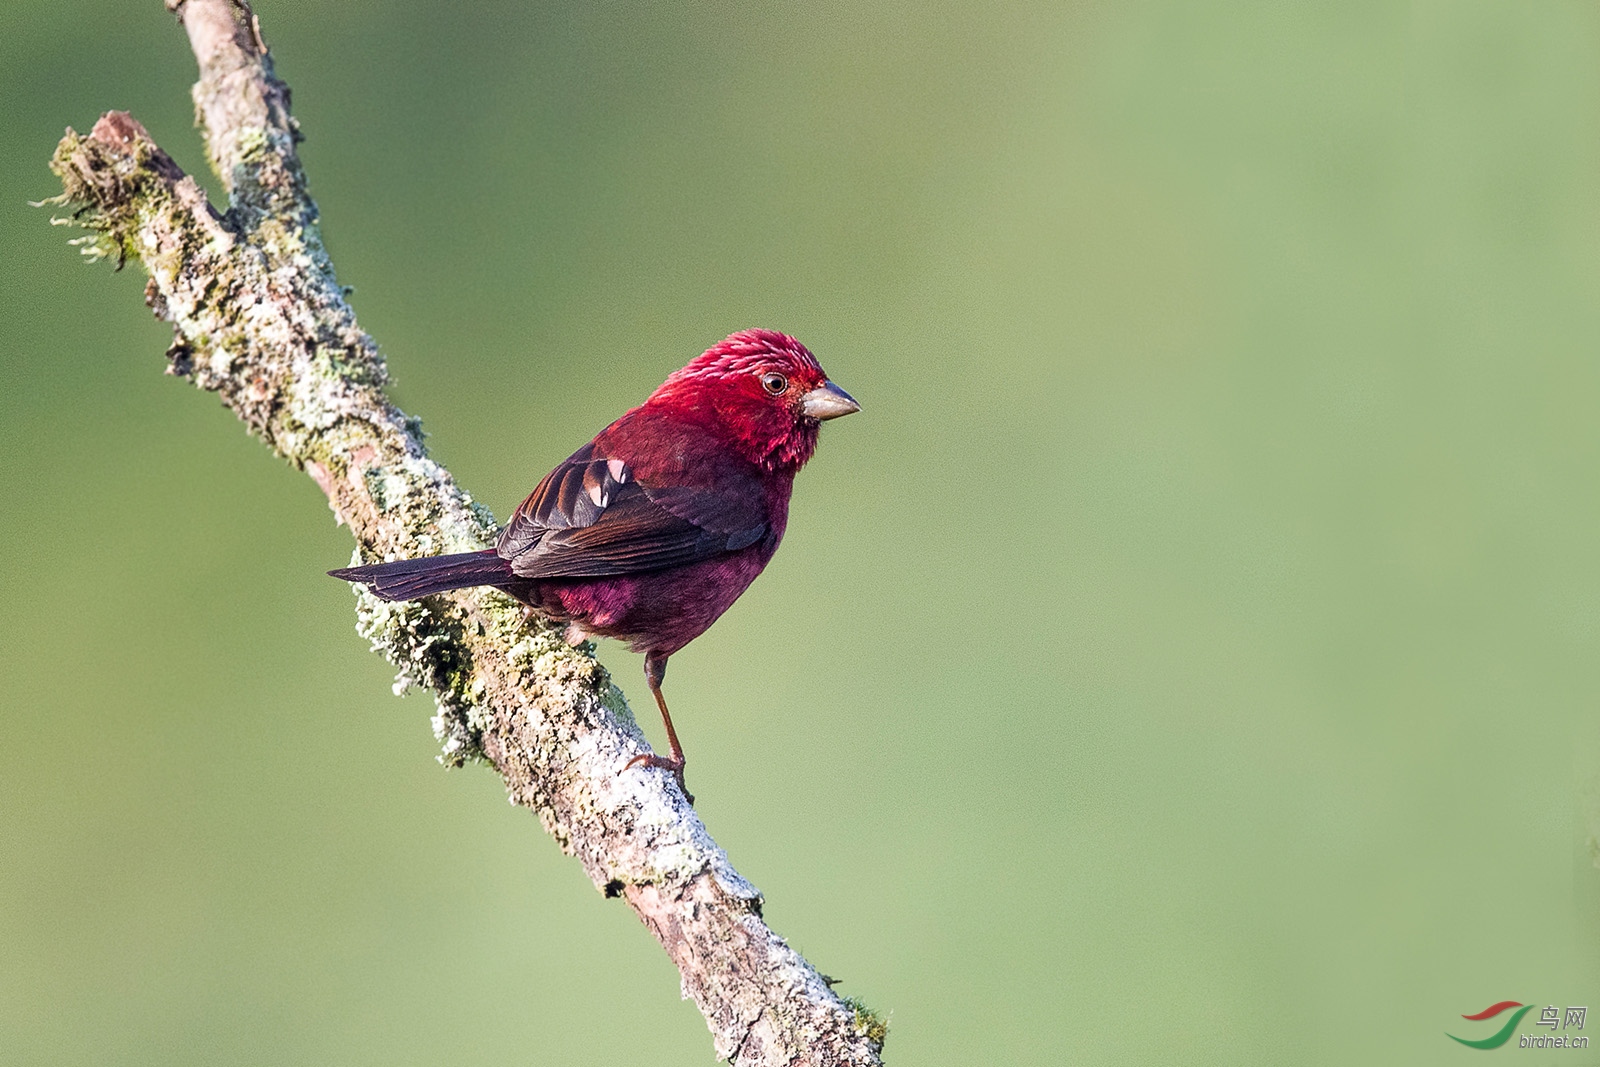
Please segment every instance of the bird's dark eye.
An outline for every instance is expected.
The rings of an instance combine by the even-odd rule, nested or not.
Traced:
[[[784,392],[788,386],[788,381],[784,375],[774,372],[770,372],[763,375],[761,379],[763,387],[769,394],[778,395]]]

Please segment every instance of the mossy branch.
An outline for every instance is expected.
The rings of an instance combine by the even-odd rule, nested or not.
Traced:
[[[68,129],[50,164],[64,185],[53,205],[71,210],[63,220],[90,230],[85,252],[140,261],[149,273],[146,302],[175,329],[167,370],[217,394],[273,451],[315,479],[366,561],[465,550],[492,544],[496,523],[426,451],[419,425],[387,400],[384,360],[349,308],[317,230],[317,213],[295,148],[299,138],[286,87],[276,78],[254,14],[239,0],[166,0],[188,33],[201,72],[193,94],[210,161],[228,195],[228,210],[218,213],[201,190],[127,113],[107,112],[85,137]],[[480,588],[395,606],[358,592],[359,631],[400,670],[398,685],[427,686],[438,698],[435,726],[449,764],[481,756],[501,774],[515,803],[528,807],[606,895],[623,897],[664,946],[709,1024],[718,1056],[742,1064],[879,1064],[885,1029],[875,1014],[832,993],[828,982],[763,923],[760,893],[736,872],[666,772],[617,773],[646,746],[621,694],[587,648],[569,647],[558,629],[495,591]]]

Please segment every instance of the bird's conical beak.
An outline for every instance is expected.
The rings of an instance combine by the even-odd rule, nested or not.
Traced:
[[[820,420],[828,420],[860,411],[860,405],[846,392],[830,381],[826,381],[822,386],[810,391],[802,396],[802,410],[804,415]]]

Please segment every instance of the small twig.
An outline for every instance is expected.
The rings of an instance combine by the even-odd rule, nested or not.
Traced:
[[[276,78],[254,14],[242,0],[165,0],[183,22],[201,70],[194,97],[210,160],[228,193],[229,209],[219,215],[199,188],[126,113],[107,112],[86,137],[69,130],[51,160],[76,223],[97,233],[96,251],[140,260],[150,274],[146,302],[175,328],[169,370],[218,395],[269,447],[318,482],[339,520],[349,525],[365,560],[464,550],[491,544],[496,523],[427,453],[418,424],[388,402],[384,361],[347,304],[317,230],[317,215],[299,159],[287,87]],[[624,898],[666,949],[711,1028],[717,1054],[741,1064],[878,1064],[885,1028],[876,1015],[833,994],[827,981],[762,922],[760,893],[737,873],[665,773],[616,773],[645,746],[622,695],[587,650],[571,648],[552,624],[525,616],[507,596],[480,589],[391,606],[358,592],[359,630],[400,669],[399,685],[427,686],[438,698],[437,730],[448,763],[483,757],[503,776],[514,802],[528,807],[607,895]]]

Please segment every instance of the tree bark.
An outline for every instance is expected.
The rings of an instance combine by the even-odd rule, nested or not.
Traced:
[[[217,394],[273,451],[314,478],[366,561],[469,550],[493,544],[496,521],[427,454],[418,422],[388,402],[385,364],[374,342],[359,327],[320,239],[316,212],[296,150],[299,132],[252,11],[240,0],[167,0],[188,33],[201,72],[193,94],[211,165],[227,190],[229,209],[221,213],[129,114],[109,111],[85,137],[69,129],[51,161],[65,191],[49,203],[73,209],[65,220],[92,232],[77,242],[88,255],[138,259],[149,273],[146,302],[175,329],[167,370]],[[741,1065],[879,1065],[887,1026],[864,1006],[833,994],[826,980],[761,920],[762,896],[733,867],[665,771],[617,772],[646,746],[623,697],[587,648],[568,646],[560,629],[492,589],[467,590],[414,603],[384,604],[358,587],[358,630],[399,668],[397,691],[410,684],[434,690],[439,708],[433,723],[449,765],[482,757],[503,776],[513,802],[529,808],[606,895],[626,900],[681,971],[683,995],[694,999],[708,1021],[717,1055]]]

